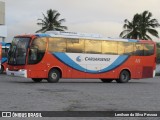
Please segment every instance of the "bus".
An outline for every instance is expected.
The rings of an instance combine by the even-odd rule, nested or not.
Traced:
[[[8,54],[8,67],[6,71],[7,75],[24,77],[30,78],[35,82],[41,82],[42,80],[46,80],[51,83],[57,83],[61,78],[74,79],[100,79],[102,82],[107,83],[111,82],[115,79],[117,83],[127,83],[130,79],[134,79],[151,78],[155,76],[156,62],[156,46],[154,42],[145,40],[123,39],[116,39],[104,37],[100,35],[96,34],[79,33],[75,32],[51,31],[47,31],[49,32],[36,34],[22,35],[15,36],[11,44],[10,50]]]
[[[2,47],[0,43],[0,68],[1,70],[1,66],[2,54]]]
[[[6,71],[7,65],[7,56],[10,45],[10,43],[2,42],[0,42],[1,48],[1,56],[2,54],[1,58],[2,56],[1,61],[1,65],[0,74],[4,73]]]

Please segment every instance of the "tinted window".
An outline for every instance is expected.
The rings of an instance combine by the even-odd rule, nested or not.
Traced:
[[[77,53],[83,53],[84,51],[84,40],[76,39],[70,38],[65,39],[67,40],[67,48],[66,52]]]
[[[106,41],[102,41],[102,53],[105,54],[117,54],[118,49],[116,48],[118,48],[117,45],[118,45],[117,42]]]
[[[154,54],[154,44],[144,44],[144,54],[145,56],[149,56]]]
[[[134,55],[139,56],[143,56],[144,54],[144,45],[140,43],[136,43],[134,46]]]
[[[85,52],[87,53],[91,53],[96,54],[101,53],[102,45],[102,41],[92,40],[85,40]]]
[[[49,46],[48,51],[51,52],[66,52],[66,39],[62,38],[49,38]]]
[[[35,64],[41,61],[45,53],[47,42],[46,44],[46,39],[44,38],[38,38],[32,41],[29,53],[29,58],[28,63],[31,64]]]
[[[118,42],[118,54],[121,55],[132,55],[133,53],[133,43],[123,42]]]

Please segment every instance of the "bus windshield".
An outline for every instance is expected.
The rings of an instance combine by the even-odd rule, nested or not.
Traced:
[[[26,57],[27,49],[29,44],[30,38],[21,38],[18,37],[14,38],[11,44],[11,45],[8,55],[8,64],[20,65],[24,65],[26,62]]]

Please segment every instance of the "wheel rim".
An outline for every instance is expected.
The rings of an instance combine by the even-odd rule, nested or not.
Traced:
[[[57,79],[57,74],[56,73],[52,73],[51,77],[53,78],[51,79]]]
[[[126,74],[122,74],[122,80],[126,80],[128,77]]]

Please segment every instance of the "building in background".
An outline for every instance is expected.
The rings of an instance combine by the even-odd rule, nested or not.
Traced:
[[[5,3],[1,1],[0,2],[0,41],[5,41],[5,39],[7,36],[7,29],[5,25]]]

